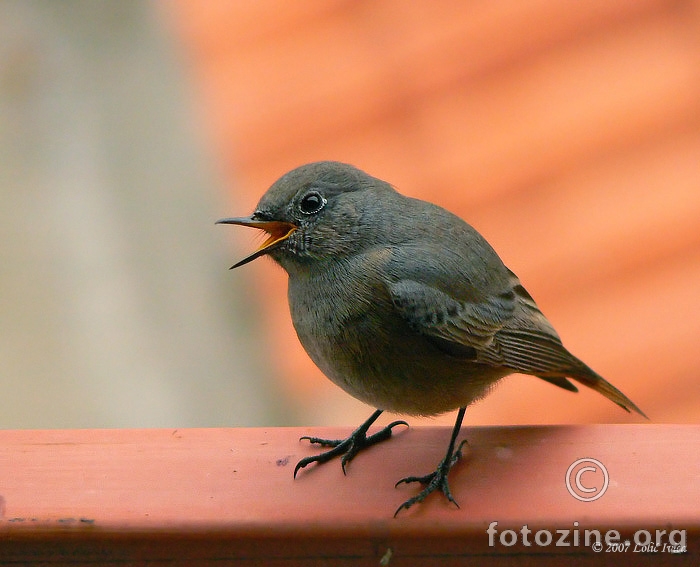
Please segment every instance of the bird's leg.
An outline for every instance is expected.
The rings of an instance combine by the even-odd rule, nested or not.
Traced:
[[[427,486],[420,493],[404,502],[395,512],[394,517],[402,510],[410,508],[414,504],[422,502],[425,498],[435,490],[440,489],[450,502],[455,504],[459,508],[458,504],[453,497],[450,490],[448,482],[448,475],[452,467],[462,456],[462,448],[468,442],[465,440],[461,442],[455,451],[455,443],[461,428],[462,423],[466,408],[462,406],[459,410],[450,441],[447,452],[444,458],[439,464],[434,472],[424,476],[411,476],[403,478],[396,483],[397,486],[402,483],[418,482]]]
[[[347,438],[343,440],[332,440],[306,436],[299,438],[308,440],[312,443],[327,447],[332,447],[332,449],[323,453],[300,460],[295,467],[294,478],[300,469],[312,463],[324,463],[342,454],[341,463],[344,475],[346,466],[361,450],[391,437],[393,428],[400,424],[408,426],[407,422],[401,420],[392,422],[375,434],[367,436],[368,429],[384,411],[378,409],[358,428]]]

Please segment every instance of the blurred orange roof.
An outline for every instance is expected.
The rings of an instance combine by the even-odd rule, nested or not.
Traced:
[[[200,100],[199,112],[231,187],[229,214],[248,214],[267,187],[284,172],[305,162],[327,159],[349,162],[393,184],[403,193],[426,198],[454,211],[484,234],[537,300],[570,349],[633,399],[654,421],[696,422],[700,413],[700,310],[698,298],[700,279],[700,4],[696,1],[644,0],[557,2],[511,0],[479,3],[381,0],[372,3],[318,0],[291,3],[279,0],[186,2],[162,2],[161,9],[179,38]],[[298,344],[287,312],[285,274],[265,261],[246,267],[260,292],[260,311],[269,323],[266,347],[277,363],[281,383],[308,422],[351,423],[366,418],[367,408],[352,403],[315,368]],[[592,392],[573,396],[530,377],[508,378],[493,395],[467,412],[469,423],[564,423],[628,420],[618,408]]]

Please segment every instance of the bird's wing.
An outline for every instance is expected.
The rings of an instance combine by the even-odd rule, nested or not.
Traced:
[[[493,341],[480,355],[480,361],[491,365],[508,367],[514,371],[537,376],[559,386],[573,391],[574,387],[571,383],[565,385],[562,375],[567,375],[573,377],[571,373],[575,374],[584,370],[582,363],[567,351],[558,336],[550,333],[545,329],[537,329],[527,328],[523,325],[517,325],[512,321],[496,334]],[[515,321],[520,318],[516,316]]]
[[[587,372],[589,369],[569,352],[563,345],[559,336],[515,275],[509,271],[513,290],[516,297],[516,305],[513,315],[497,333],[489,347],[481,353],[481,361],[493,365],[505,366],[519,372],[534,375],[570,391],[576,391],[576,387],[561,374]]]
[[[575,366],[577,361],[564,348],[559,337],[515,275],[504,266],[491,262],[487,270],[464,260],[463,255],[456,256],[444,248],[431,250],[430,272],[426,273],[424,265],[403,248],[394,259],[394,273],[405,276],[391,282],[388,287],[394,308],[414,329],[447,353],[471,359],[490,366],[510,368],[514,371],[550,378],[550,382],[570,390],[575,387],[560,377],[562,370]]]
[[[389,282],[387,287],[395,311],[417,332],[423,335],[439,348],[452,355],[473,359],[493,342],[495,334],[512,318],[516,305],[516,298],[511,286],[510,273],[486,242],[474,232],[471,249],[452,248],[441,242],[422,241],[416,246],[406,245],[392,249],[387,263],[383,266]],[[456,244],[464,239],[455,238]]]

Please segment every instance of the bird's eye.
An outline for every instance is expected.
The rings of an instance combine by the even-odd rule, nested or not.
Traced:
[[[326,200],[320,193],[313,191],[305,195],[300,202],[300,208],[301,212],[308,215],[318,213],[326,204]]]

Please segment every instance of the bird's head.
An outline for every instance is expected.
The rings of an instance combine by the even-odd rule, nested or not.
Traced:
[[[265,230],[269,236],[258,249],[232,266],[232,270],[264,255],[269,255],[290,273],[317,263],[360,251],[376,243],[377,236],[385,230],[386,219],[382,219],[380,202],[398,195],[390,185],[363,172],[355,167],[337,162],[316,162],[299,167],[289,172],[276,181],[263,196],[251,216],[221,219],[216,223],[241,225]]]

